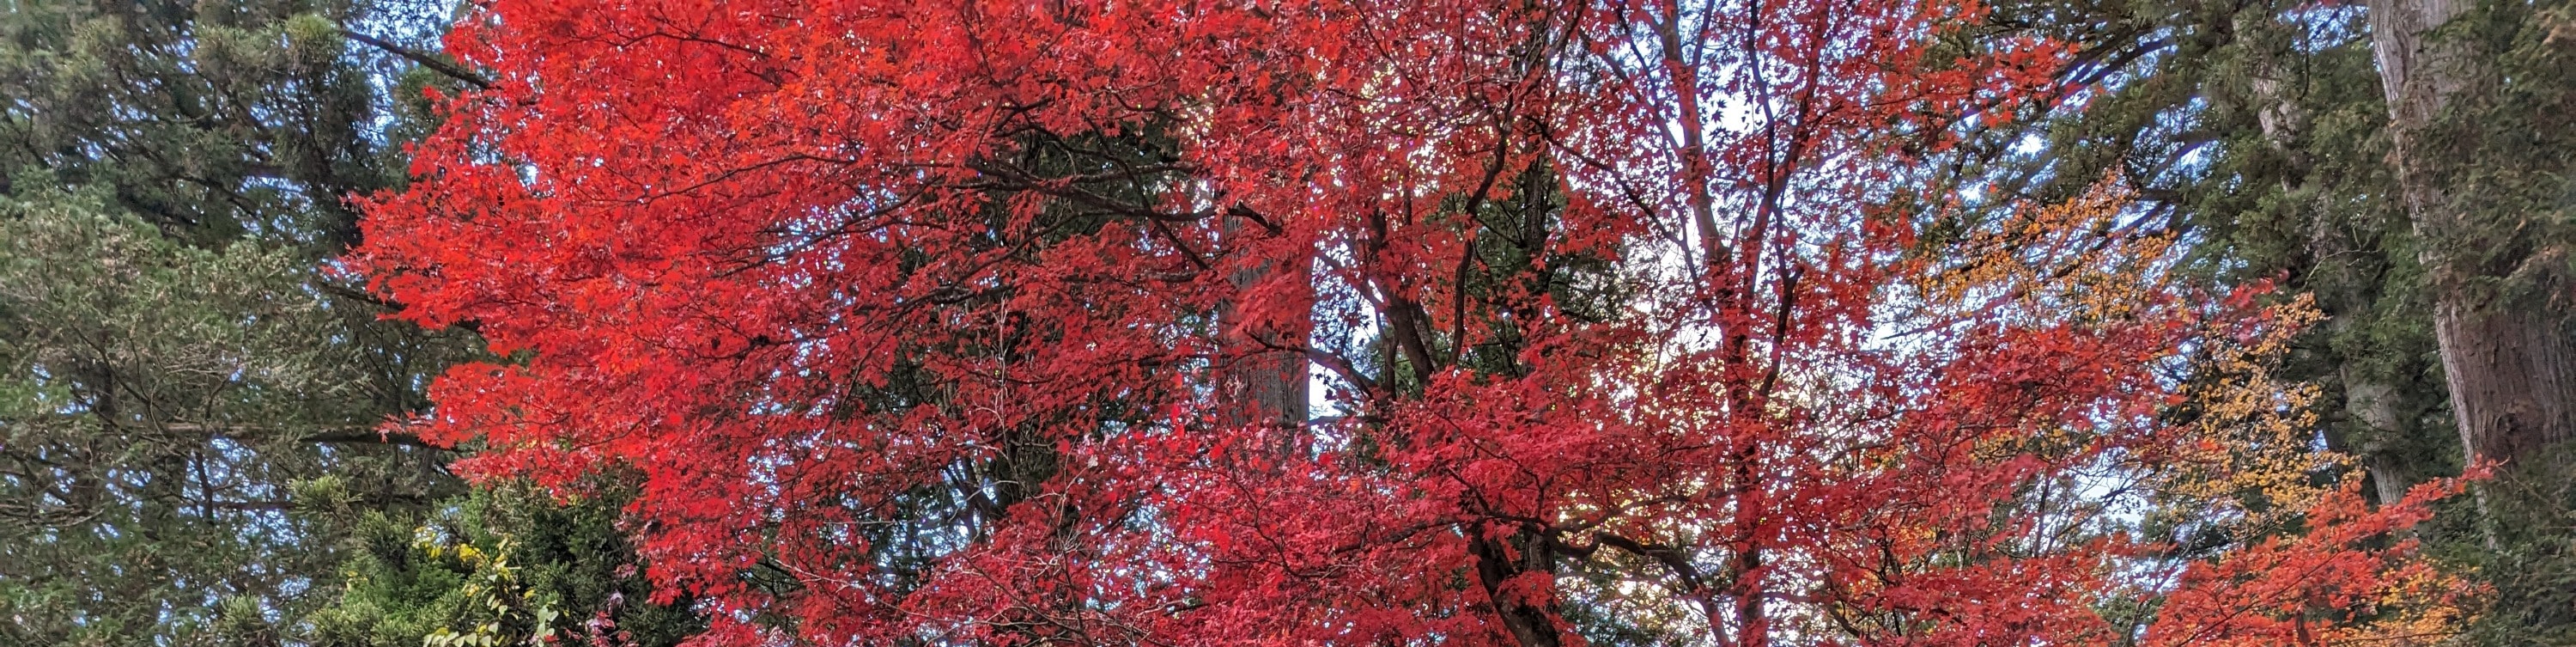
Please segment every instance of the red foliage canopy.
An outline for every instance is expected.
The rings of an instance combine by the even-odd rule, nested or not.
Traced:
[[[449,47],[496,82],[449,101],[450,122],[416,151],[417,185],[373,204],[359,264],[410,318],[437,326],[469,321],[516,363],[460,367],[439,382],[425,438],[487,444],[466,470],[551,479],[616,464],[645,475],[636,529],[658,582],[713,605],[712,645],[801,639],[827,644],[1557,644],[1624,632],[1669,632],[1708,644],[2038,644],[2306,636],[2303,619],[2365,612],[2399,551],[2358,549],[2415,508],[2345,514],[2366,531],[2270,547],[2281,560],[2337,560],[2336,582],[2189,566],[2126,532],[2110,491],[2194,441],[2160,421],[2186,340],[2226,324],[2160,278],[2157,250],[2083,242],[2116,204],[2010,231],[2015,243],[1963,263],[1935,255],[1912,164],[1984,116],[2051,94],[2063,49],[2041,41],[1967,42],[1948,30],[1982,14],[1969,0],[1766,0],[1737,4],[1479,1],[497,0],[470,12]],[[2179,585],[2193,596],[2144,635],[2118,601],[2170,597]]]

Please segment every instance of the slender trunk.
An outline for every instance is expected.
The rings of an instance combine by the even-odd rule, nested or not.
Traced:
[[[2390,384],[2361,376],[2352,365],[2357,362],[2345,357],[2337,369],[2343,377],[2343,397],[2346,415],[2372,431],[2373,435],[2355,447],[2337,450],[2358,456],[2369,475],[2375,500],[2382,505],[2398,502],[2422,478],[2405,459],[2390,448],[2390,440],[2404,437],[2417,431],[2402,413],[2400,390]]]
[[[2356,457],[2370,478],[2375,502],[2394,503],[2423,478],[2405,452],[2423,432],[2418,416],[2411,414],[2409,392],[2387,371],[2366,367],[2371,350],[2357,351],[2334,342],[2323,350],[2334,371],[2331,377],[2340,409],[2329,414],[2341,421],[2327,435],[2332,450]],[[2309,246],[2313,260],[2309,283],[2318,305],[2327,316],[2324,330],[2336,340],[2349,340],[2361,334],[2357,330],[2378,306],[2384,286],[2377,257],[2359,248],[2320,203],[2310,214],[2313,228]],[[2287,193],[2302,193],[2294,187]]]
[[[2576,434],[2576,350],[2568,332],[2569,315],[2556,294],[2561,285],[2520,292],[2544,295],[2537,298],[2509,299],[2491,284],[2505,278],[2520,261],[2504,254],[2505,267],[2465,257],[2494,258],[2493,251],[2527,245],[2504,214],[2474,213],[2454,190],[2463,142],[2435,131],[2444,112],[2492,72],[2466,44],[2434,32],[2468,11],[2468,0],[2383,0],[2371,6],[2373,45],[2394,125],[2396,168],[2412,225],[2425,244],[2424,261],[2431,274],[2435,305],[2435,331],[2459,431],[2468,459],[2520,463],[2538,459],[2537,451]]]

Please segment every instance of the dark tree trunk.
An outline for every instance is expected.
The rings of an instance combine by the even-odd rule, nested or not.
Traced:
[[[1543,605],[1533,605],[1506,590],[1506,582],[1525,573],[1554,573],[1553,555],[1535,533],[1521,532],[1498,538],[1487,537],[1482,531],[1470,529],[1469,550],[1475,557],[1478,582],[1492,600],[1494,615],[1519,646],[1526,647],[1560,647],[1563,643],[1555,612]]]
[[[1251,320],[1238,304],[1230,303],[1221,308],[1219,323],[1226,331],[1227,347],[1217,371],[1220,393],[1231,400],[1224,402],[1225,424],[1240,426],[1268,425],[1285,431],[1270,440],[1284,449],[1308,420],[1308,362],[1303,350],[1310,342],[1308,326],[1303,321],[1292,325],[1269,325]],[[1296,307],[1312,302],[1311,271],[1304,267],[1278,267],[1266,264],[1234,273],[1229,279],[1238,291],[1247,291],[1283,272],[1294,276],[1284,277],[1302,287]],[[1251,229],[1230,215],[1224,227],[1229,234]]]

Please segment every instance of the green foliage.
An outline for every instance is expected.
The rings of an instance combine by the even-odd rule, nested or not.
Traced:
[[[545,644],[547,637],[579,644],[657,647],[673,644],[702,628],[703,621],[690,613],[686,603],[652,604],[639,565],[615,522],[626,493],[611,490],[561,503],[525,484],[499,484],[456,499],[418,522],[375,511],[365,511],[350,538],[355,550],[343,567],[340,599],[311,616],[311,644],[336,647],[450,647]],[[340,496],[336,482],[325,480],[308,485],[305,495],[324,501]]]
[[[2436,120],[2420,160],[2470,216],[2453,231],[2427,232],[2439,238],[2436,251],[2456,265],[2455,276],[2444,276],[2484,299],[2506,304],[2548,303],[2562,311],[2576,282],[2576,218],[2576,1],[2546,0],[2535,2],[2482,2],[2455,22],[2435,32],[2434,37],[2463,45],[2473,57],[2492,67],[2487,74],[2464,80],[2468,87]]]
[[[216,251],[178,244],[136,219],[110,215],[93,196],[52,194],[0,199],[0,384],[0,486],[0,599],[13,621],[0,630],[35,643],[112,644],[148,639],[157,624],[178,635],[196,635],[261,607],[225,603],[236,595],[256,598],[300,584],[292,574],[328,566],[292,549],[306,528],[279,516],[287,505],[275,487],[291,474],[336,463],[383,496],[416,496],[422,485],[399,461],[328,457],[284,437],[316,430],[358,383],[318,357],[331,351],[307,341],[331,328],[330,315],[310,300],[290,298],[302,272],[293,255],[247,243]]]
[[[2147,200],[2139,226],[2169,228],[2195,244],[2193,271],[2222,286],[2278,279],[2280,298],[2312,293],[2329,319],[2299,344],[2283,376],[2325,386],[2317,411],[2335,448],[2360,455],[2386,483],[2383,494],[2459,468],[2434,347],[2420,255],[2389,164],[2388,112],[2381,96],[2362,9],[2289,3],[2139,2],[2092,4],[2033,3],[2015,7],[2027,19],[2091,47],[2077,75],[2097,77],[2105,86],[2079,95],[2063,113],[2035,120],[2031,129],[2000,133],[1988,143],[1992,198],[2066,199],[2107,174],[2119,177]]]
[[[390,411],[377,408],[381,349],[330,341],[353,338],[349,318],[306,291],[311,262],[292,249],[246,240],[217,250],[182,244],[135,217],[117,214],[92,193],[31,192],[0,198],[0,392],[0,548],[0,602],[11,619],[0,631],[27,644],[146,644],[155,637],[228,644],[277,631],[259,628],[301,608],[296,595],[334,560],[312,545],[325,529],[287,514],[286,483],[315,474],[335,474],[371,506],[417,506],[454,485],[436,469],[437,452],[389,443],[368,427]]]
[[[2479,488],[2478,497],[2456,501],[2424,534],[2437,540],[2429,547],[2443,563],[2473,576],[2491,590],[2463,642],[2472,645],[2512,646],[2576,644],[2576,543],[2568,540],[2576,531],[2576,475],[2545,468],[2516,470]],[[2556,465],[2567,465],[2571,447],[2559,447]]]
[[[2042,1],[2008,3],[1996,30],[2051,34],[2087,48],[2070,81],[2102,83],[2048,114],[2035,114],[1966,148],[1959,175],[1994,202],[2018,198],[2064,200],[2104,175],[2118,176],[2147,199],[2138,225],[2179,231],[2195,247],[2194,271],[2218,287],[2277,279],[2279,298],[2310,294],[2328,317],[2300,340],[2278,375],[2323,387],[2314,404],[2324,442],[2361,460],[2383,501],[2430,477],[2459,473],[2463,456],[2432,331],[2434,289],[2466,288],[2489,302],[2566,297],[2570,207],[2576,204],[2576,59],[2576,24],[2568,2],[2486,3],[2438,34],[2493,66],[2491,78],[2470,79],[2413,163],[2432,169],[2470,215],[2460,231],[2425,231],[2409,218],[2396,174],[2391,118],[2373,55],[2367,7],[2293,2],[2211,3],[2194,0]],[[2564,477],[2526,473],[2508,473],[2471,500],[2456,501],[2421,535],[2452,569],[2475,573],[2494,593],[2465,640],[2484,645],[2565,644],[2576,637],[2576,556],[2565,549],[2576,518]],[[2427,256],[2451,259],[2449,284],[2426,266]]]
[[[238,0],[116,2],[43,0],[11,3],[0,17],[0,645],[294,645],[300,616],[324,600],[309,594],[335,571],[344,520],[298,512],[290,484],[328,476],[356,508],[408,514],[462,488],[439,468],[448,455],[376,428],[387,419],[423,409],[426,378],[471,350],[471,339],[376,319],[383,307],[322,268],[356,238],[357,214],[342,198],[395,186],[402,180],[401,138],[420,129],[417,102],[385,93],[423,84],[404,59],[345,39],[344,25],[398,31],[426,15],[429,4]]]

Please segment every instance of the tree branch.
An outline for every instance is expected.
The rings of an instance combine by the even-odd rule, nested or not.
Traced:
[[[409,60],[441,74],[469,84],[479,90],[489,90],[493,86],[490,81],[460,66],[443,60],[436,55],[412,49],[344,27],[339,30],[348,39]]]

